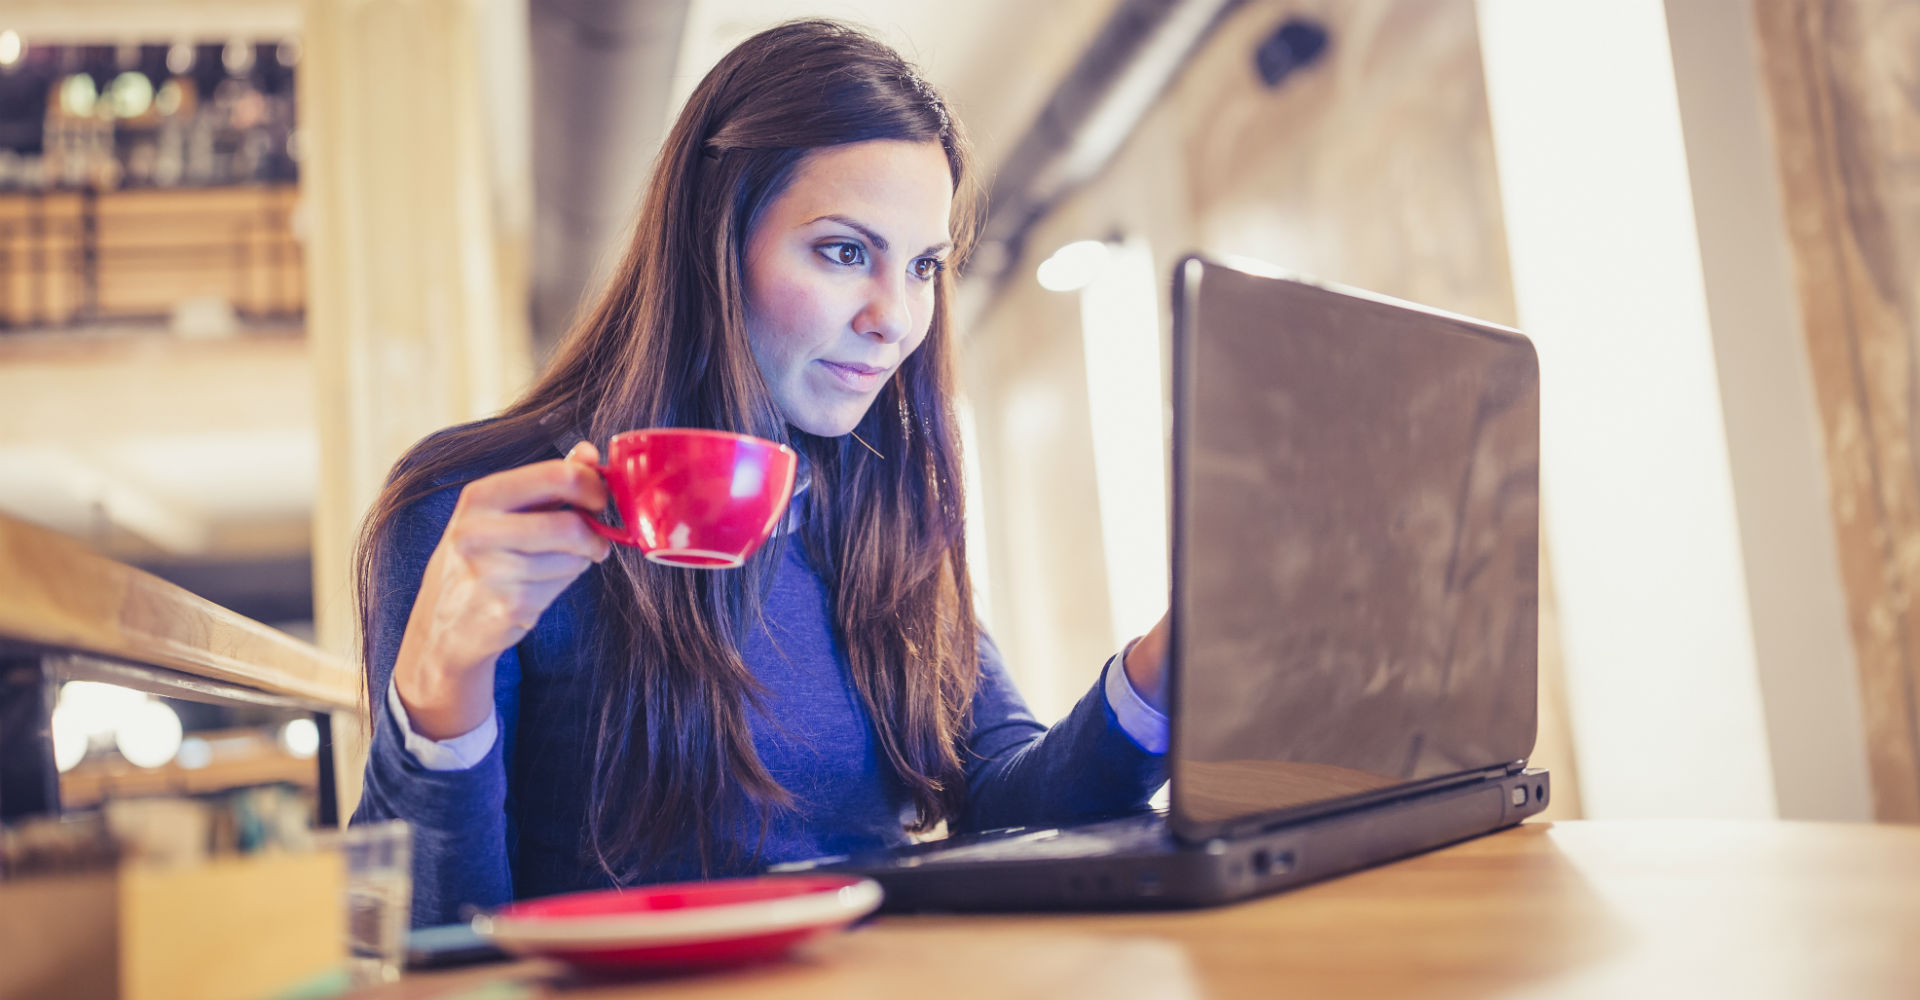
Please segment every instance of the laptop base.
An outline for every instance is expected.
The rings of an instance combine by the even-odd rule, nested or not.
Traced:
[[[1021,857],[1017,842],[1004,858],[983,857],[980,839],[944,850],[964,856],[943,862],[941,844],[778,866],[781,871],[833,871],[871,876],[885,888],[882,912],[988,912],[1199,907],[1269,894],[1434,849],[1517,824],[1544,809],[1550,800],[1550,773],[1540,768],[1512,774],[1477,780],[1355,810],[1286,823],[1268,831],[1199,845],[1180,844],[1163,832],[1155,845],[1086,857],[1061,857],[1059,847],[1095,828],[1065,827],[1060,838],[1041,838],[1048,830],[1008,834],[1033,846],[1033,857]]]

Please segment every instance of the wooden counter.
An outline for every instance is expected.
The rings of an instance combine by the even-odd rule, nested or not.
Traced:
[[[154,576],[96,554],[71,538],[0,514],[0,644],[56,653],[76,653],[155,668],[295,701],[316,710],[359,711],[361,676],[351,664],[290,636],[235,613]]]
[[[91,679],[203,702],[264,704],[312,713],[321,738],[315,777],[319,792],[318,819],[323,825],[338,822],[338,796],[331,735],[331,717],[358,718],[361,704],[361,676],[351,663],[141,571],[99,555],[71,538],[0,514],[0,822],[59,811],[60,785],[49,733],[55,691],[65,679]],[[277,781],[284,768],[260,776]]]
[[[1840,824],[1642,821],[1537,823],[1293,892],[1215,910],[1167,913],[990,917],[892,917],[809,946],[794,960],[754,969],[638,983],[572,984],[555,965],[534,961],[415,975],[365,997],[744,997],[1029,998],[1478,997],[1920,997],[1920,828]]]

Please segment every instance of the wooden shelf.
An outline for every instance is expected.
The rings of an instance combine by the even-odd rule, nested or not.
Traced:
[[[258,318],[298,316],[305,308],[303,250],[293,230],[292,217],[299,198],[296,185],[282,184],[199,188],[131,189],[92,193],[68,190],[0,194],[0,323],[21,328],[168,316],[184,298],[209,297],[227,300],[240,315]]]
[[[213,746],[211,759],[198,768],[187,768],[175,760],[156,768],[142,768],[112,754],[86,760],[59,778],[62,807],[68,809],[94,806],[106,799],[150,795],[204,795],[260,785],[284,783],[311,790],[318,787],[318,770],[313,757],[298,757],[286,751],[267,734],[256,728],[193,733]]]

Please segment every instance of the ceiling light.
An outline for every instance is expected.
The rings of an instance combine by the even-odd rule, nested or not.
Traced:
[[[179,750],[183,739],[183,729],[179,717],[169,706],[157,701],[146,701],[128,711],[115,731],[115,746],[128,761],[142,768],[157,768],[171,761]]]
[[[190,770],[204,768],[211,762],[213,755],[211,744],[206,739],[196,736],[187,736],[182,741],[176,759],[181,768]]]
[[[92,116],[98,95],[97,88],[91,76],[85,73],[74,73],[62,82],[59,91],[60,104],[66,113],[74,117],[84,118]]]
[[[110,86],[108,93],[115,116],[124,119],[137,118],[145,114],[152,105],[154,93],[150,80],[144,73],[130,70],[119,74]]]
[[[284,748],[292,755],[299,758],[312,758],[318,752],[320,741],[317,725],[311,718],[297,718],[285,723],[280,732],[280,741]]]
[[[239,77],[247,75],[252,69],[255,63],[255,53],[253,45],[246,40],[234,39],[226,44],[222,51],[222,63],[231,76]]]
[[[69,771],[85,757],[90,741],[90,735],[86,725],[77,711],[67,705],[53,710],[50,723],[56,768],[61,774]]]
[[[1075,291],[1091,283],[1099,274],[1110,254],[1106,243],[1094,240],[1080,240],[1065,245],[1036,267],[1036,278],[1043,287],[1051,291]]]

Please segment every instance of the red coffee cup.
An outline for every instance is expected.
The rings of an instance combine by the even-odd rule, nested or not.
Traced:
[[[791,501],[799,456],[788,446],[748,435],[695,428],[653,428],[622,433],[611,438],[607,463],[597,466],[625,528],[613,529],[585,511],[579,512],[591,529],[609,540],[639,548],[648,560],[666,565],[712,569],[738,568],[769,537]]]

